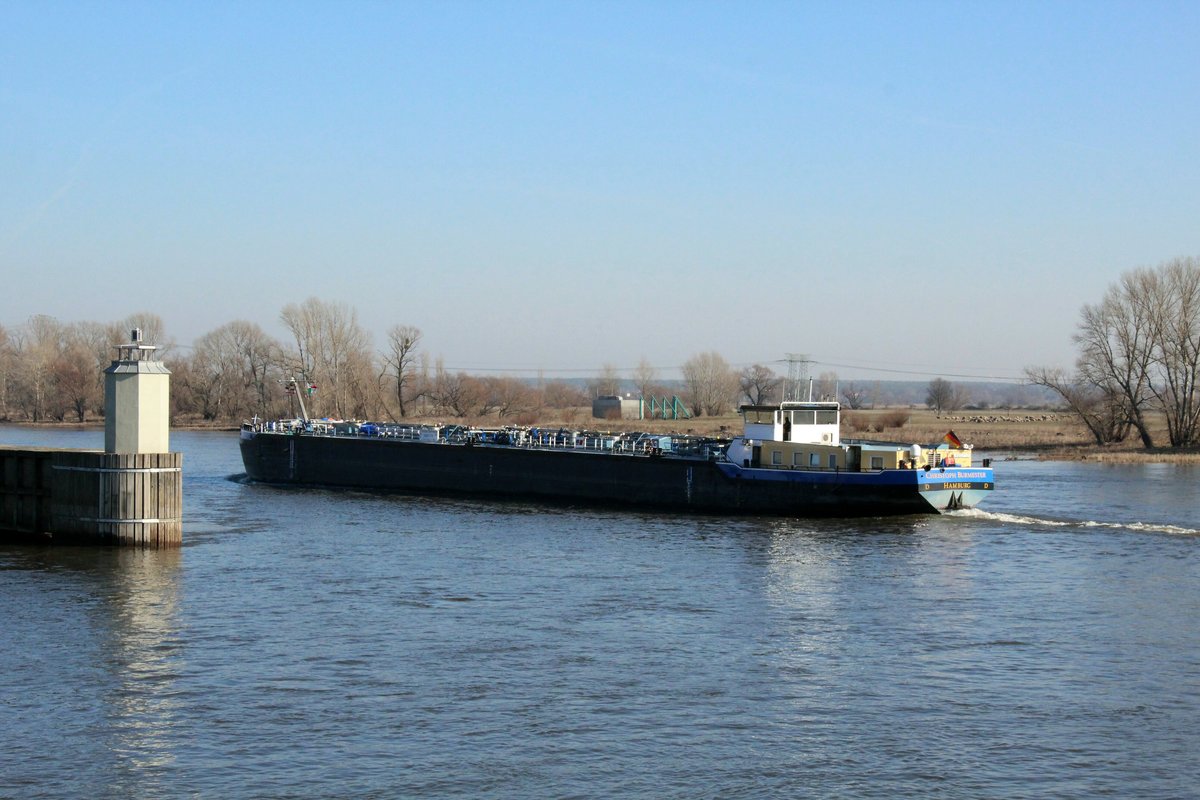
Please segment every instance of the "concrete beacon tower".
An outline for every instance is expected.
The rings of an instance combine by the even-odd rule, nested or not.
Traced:
[[[141,343],[141,330],[134,329],[131,343],[117,346],[119,356],[105,372],[105,451],[52,448],[16,449],[0,447],[0,529],[0,542],[7,533],[41,543],[130,546],[148,548],[172,548],[182,545],[182,453],[168,452],[169,408],[169,369],[151,356],[156,348]]]
[[[163,363],[153,358],[155,346],[143,344],[141,329],[133,329],[130,344],[117,345],[118,357],[105,372],[105,452],[112,454],[167,453],[169,449],[169,385],[170,373]]]

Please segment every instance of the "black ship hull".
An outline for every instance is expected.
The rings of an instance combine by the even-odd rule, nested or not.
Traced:
[[[604,452],[480,444],[434,443],[348,436],[325,436],[243,430],[240,446],[248,478],[264,483],[362,489],[396,492],[516,499],[535,499],[616,506],[682,510],[720,514],[756,514],[790,516],[867,516],[936,513],[942,508],[973,505],[973,496],[991,488],[991,470],[986,470],[986,484],[980,482],[978,473],[943,490],[917,471],[851,472],[816,472],[745,469],[707,459],[664,455],[627,455]]]

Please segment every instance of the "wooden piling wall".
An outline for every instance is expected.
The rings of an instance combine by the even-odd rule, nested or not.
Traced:
[[[6,539],[31,539],[42,537],[48,530],[50,514],[51,455],[54,451],[44,449],[28,450],[0,448],[0,528],[4,533]]]
[[[182,542],[182,453],[143,454],[111,454],[98,451],[63,450],[44,448],[0,448],[0,528],[5,538],[75,544],[99,544],[158,548],[179,546]]]

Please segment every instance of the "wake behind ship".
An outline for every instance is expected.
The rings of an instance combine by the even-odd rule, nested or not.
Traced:
[[[975,467],[970,449],[951,434],[935,447],[839,438],[840,412],[837,402],[786,402],[779,404],[742,406],[743,435],[727,441],[701,437],[603,433],[532,428],[471,429],[458,426],[392,425],[299,419],[271,422],[251,421],[242,426],[240,447],[248,478],[265,483],[497,498],[523,498],[734,515],[749,514],[792,516],[869,516],[931,513],[975,507],[995,486],[989,461]]]

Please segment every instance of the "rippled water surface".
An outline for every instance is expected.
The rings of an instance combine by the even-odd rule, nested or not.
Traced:
[[[185,453],[185,546],[176,553],[0,546],[0,797],[879,797],[1191,797],[1200,777],[1200,471],[1192,467],[996,462],[999,489],[984,510],[943,517],[842,521],[695,517],[268,488],[241,482],[236,434],[173,433],[172,444]],[[103,434],[0,428],[0,442],[99,448]]]

